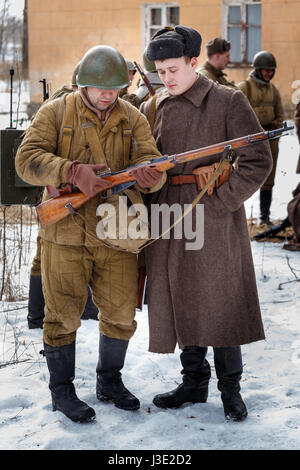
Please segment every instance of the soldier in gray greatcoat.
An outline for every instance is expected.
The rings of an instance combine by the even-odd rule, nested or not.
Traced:
[[[213,347],[216,373],[226,418],[240,421],[247,416],[247,410],[240,394],[240,382],[243,369],[240,345],[265,339],[259,303],[245,211],[243,203],[261,186],[271,170],[272,159],[268,142],[241,149],[238,168],[234,170],[227,181],[210,195],[206,194],[201,201],[204,206],[204,243],[201,249],[186,249],[188,240],[184,233],[181,239],[175,239],[173,230],[169,239],[160,239],[146,248],[146,259],[150,337],[149,351],[157,353],[173,353],[177,344],[181,350],[183,382],[174,390],[154,397],[153,403],[160,408],[176,408],[188,402],[203,402],[207,401],[209,380],[211,375],[210,366],[206,358],[208,345]],[[153,133],[160,153],[172,155],[262,131],[261,127],[248,101],[241,91],[219,85],[197,72],[197,58],[200,52],[201,36],[196,30],[183,26],[158,30],[148,45],[147,54],[149,60],[154,60],[159,75],[166,87],[157,97]],[[152,196],[151,204],[183,205],[192,203],[199,191],[193,171],[200,166],[209,166],[220,160],[220,155],[214,155],[179,165],[168,171],[168,183]],[[140,109],[147,117],[153,98],[142,104]],[[193,227],[198,231],[195,209],[193,215]]]

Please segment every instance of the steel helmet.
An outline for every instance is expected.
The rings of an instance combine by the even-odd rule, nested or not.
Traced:
[[[277,66],[275,58],[270,52],[266,51],[260,51],[255,54],[252,65],[255,69],[275,69]]]
[[[149,72],[149,73],[156,72],[156,68],[155,63],[154,61],[150,61],[147,56],[146,53],[147,47],[144,51],[143,56],[143,65],[144,71]]]
[[[77,77],[77,85],[81,87],[93,87],[107,89],[121,89],[130,85],[127,65],[122,55],[115,49],[109,46],[103,45],[98,45],[88,50],[83,57],[80,64]]]
[[[134,65],[129,59],[125,59],[125,60],[127,67],[128,71],[136,71],[136,69]]]

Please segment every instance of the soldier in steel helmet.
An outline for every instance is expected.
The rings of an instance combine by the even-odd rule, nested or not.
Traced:
[[[227,66],[230,62],[230,55],[231,43],[225,39],[217,37],[212,40],[206,44],[207,60],[198,68],[197,72],[201,73],[212,80],[221,84],[227,86],[235,87],[234,83],[227,80],[227,75],[223,71]]]
[[[99,45],[88,50],[81,60],[76,79],[79,91],[49,102],[42,106],[25,136],[16,156],[16,170],[25,181],[42,186],[53,186],[59,190],[71,184],[87,195],[96,195],[80,208],[76,217],[70,216],[46,228],[40,227],[42,276],[45,301],[45,315],[43,331],[44,352],[50,376],[49,387],[51,391],[53,411],[58,410],[75,422],[88,422],[95,418],[95,410],[78,398],[73,382],[75,375],[75,352],[76,334],[87,297],[86,285],[90,285],[94,302],[99,310],[99,350],[96,391],[98,400],[113,402],[115,406],[125,410],[137,410],[140,405],[139,400],[125,387],[121,376],[129,341],[136,329],[135,312],[137,288],[137,256],[129,252],[118,251],[104,244],[96,235],[97,218],[96,213],[98,206],[106,200],[97,193],[107,190],[107,182],[95,173],[109,170],[116,171],[160,156],[146,119],[136,108],[118,98],[120,90],[130,84],[128,70],[123,56],[113,47]],[[165,176],[152,169],[142,167],[135,170],[136,188],[147,193],[163,185]],[[57,117],[63,110],[61,124],[57,126]],[[69,145],[65,146],[65,133],[70,137]],[[48,190],[43,199],[49,198]]]
[[[28,300],[28,311],[27,320],[29,329],[43,328],[44,310],[45,303],[42,289],[41,266],[41,248],[40,235],[37,238],[37,247],[35,255],[32,262],[30,273]],[[47,101],[55,99],[67,94],[77,91],[78,87],[76,82],[76,78],[80,64],[80,62],[78,62],[73,71],[71,82],[71,87],[66,85],[65,85],[52,94]],[[93,304],[90,288],[87,288],[88,294],[87,301],[81,319],[93,319],[97,320],[98,311],[97,307]]]
[[[253,68],[246,80],[243,81],[238,84],[239,89],[246,95],[260,123],[265,130],[271,130],[282,127],[282,123],[284,119],[284,115],[281,97],[278,89],[271,81],[274,77],[277,65],[276,60],[272,53],[265,51],[261,51],[255,54],[252,64]],[[273,161],[273,168],[260,190],[260,220],[261,224],[271,225],[270,216],[270,210],[272,199],[272,193],[274,185],[278,155],[279,152],[278,139],[270,140],[270,144]]]

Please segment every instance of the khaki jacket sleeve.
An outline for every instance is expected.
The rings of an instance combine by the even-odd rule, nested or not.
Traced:
[[[58,187],[62,184],[67,182],[67,171],[71,164],[69,160],[61,158],[55,154],[57,145],[58,133],[56,126],[56,108],[57,100],[48,103],[41,107],[30,126],[27,130],[16,155],[15,165],[18,175],[25,181],[31,184],[42,186],[51,185]]]
[[[146,118],[142,113],[137,110],[135,110],[133,118],[133,130],[132,141],[133,141],[130,165],[136,165],[140,163],[148,161],[151,159],[159,158],[161,155],[157,148],[155,141],[152,135],[150,126]],[[161,180],[154,186],[150,188],[143,188],[136,184],[136,186],[141,192],[146,193],[151,193],[159,190],[165,184],[167,176],[166,177],[166,172],[163,172]]]

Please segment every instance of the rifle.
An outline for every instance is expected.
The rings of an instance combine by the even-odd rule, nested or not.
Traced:
[[[12,67],[10,70],[10,129],[13,129],[12,110],[13,98],[13,82],[14,70]]]
[[[109,183],[113,194],[120,192],[136,183],[135,177],[131,174],[132,170],[145,166],[148,166],[160,172],[166,171],[174,167],[178,164],[182,164],[197,159],[225,152],[230,156],[236,149],[242,148],[271,139],[278,138],[284,132],[293,129],[293,126],[287,126],[286,121],[283,128],[270,131],[265,131],[238,138],[175,155],[167,155],[152,159],[145,163],[142,163],[117,172],[113,172],[109,171],[98,175]],[[76,215],[76,210],[98,194],[102,193],[103,197],[106,197],[106,190],[88,196],[81,192],[75,192],[61,195],[47,200],[43,202],[36,207],[37,213],[40,223],[44,226],[50,225],[57,222],[70,214]]]
[[[289,220],[287,216],[280,224],[276,225],[265,231],[257,234],[252,238],[255,240],[257,240],[265,238],[271,238],[275,236],[278,233],[286,228],[290,227],[291,226],[291,222]]]
[[[146,76],[144,72],[141,68],[137,63],[135,60],[134,62],[133,62],[142,79],[143,80],[151,95],[154,96],[156,92],[155,93],[155,89],[152,86],[149,80]]]
[[[47,83],[45,78],[43,78],[43,79],[39,81],[39,82],[43,84],[43,101],[46,101],[49,97],[49,85]]]

